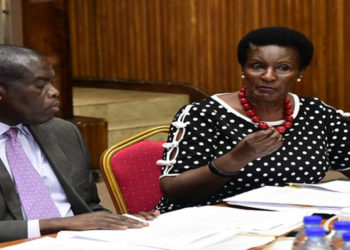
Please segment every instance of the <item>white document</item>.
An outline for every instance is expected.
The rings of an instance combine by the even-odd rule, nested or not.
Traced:
[[[263,249],[265,250],[291,250],[293,248],[294,238],[295,237],[280,237],[274,242],[268,246]]]
[[[221,242],[211,246],[204,247],[200,250],[246,250],[255,247],[262,246],[269,243],[276,239],[274,238],[276,237],[260,235],[248,234],[238,234],[227,240],[223,242]],[[291,248],[287,249],[290,250]]]
[[[350,181],[348,180],[332,180],[334,181],[322,182],[317,184],[313,184],[293,183],[289,183],[289,185],[298,187],[307,188],[312,188],[337,192],[346,193],[350,194]]]
[[[298,205],[282,204],[273,203],[255,202],[241,202],[243,203],[239,205],[244,205],[245,207],[256,208],[265,210],[270,211],[274,211],[289,212],[293,213],[298,212],[302,212],[306,214],[304,215],[311,215],[315,213],[332,214],[336,214],[343,208],[335,207],[320,207],[302,206]],[[234,205],[233,203],[230,205]]]
[[[70,250],[95,250],[99,249],[104,250],[114,250],[118,249],[125,250],[142,250],[167,249],[165,248],[157,248],[141,246],[137,246],[133,244],[127,244],[120,242],[111,242],[93,241],[85,239],[75,239],[73,238],[57,239],[49,237],[42,238],[26,242],[16,245],[8,247],[2,248],[8,250]],[[202,250],[223,250],[221,249],[230,250],[243,250],[251,248],[257,246],[261,246],[266,244],[274,240],[275,238],[270,236],[248,235],[237,235],[231,237],[227,240],[223,241],[219,241],[218,243],[208,246],[205,240],[196,245],[194,249],[193,246],[189,247],[179,248],[179,250],[201,249]]]
[[[281,204],[292,205],[309,206],[313,206],[320,209],[337,209],[350,206],[350,195],[346,193],[342,193],[322,190],[318,190],[306,188],[291,188],[270,186],[267,186],[256,189],[225,199],[226,203],[237,205],[243,205],[250,204],[251,206],[255,204],[259,205],[260,203],[269,204]]]
[[[59,239],[84,239],[108,242],[113,242],[116,246],[119,244],[132,245],[157,249],[202,249],[208,247],[213,247],[219,244],[223,244],[230,240],[232,244],[239,242],[240,238],[235,238],[236,234],[240,232],[251,233],[267,236],[281,235],[301,225],[304,213],[295,213],[246,210],[215,206],[198,207],[186,208],[172,212],[166,213],[161,215],[153,221],[151,221],[149,226],[141,229],[130,229],[122,231],[118,230],[114,231],[99,230],[78,232],[66,231],[60,232],[57,237]],[[261,245],[273,239],[266,237],[255,241],[251,240],[252,247]]]
[[[73,239],[69,239],[61,240],[50,237],[45,237],[26,242],[16,245],[2,248],[8,250],[63,250],[95,250],[99,249],[108,250],[116,250],[116,245],[109,242],[93,241],[89,240]],[[137,247],[120,244],[118,244],[118,249],[129,250],[145,250],[150,248]]]

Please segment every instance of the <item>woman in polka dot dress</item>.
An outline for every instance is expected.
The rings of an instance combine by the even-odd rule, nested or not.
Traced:
[[[164,195],[156,207],[162,212],[166,212],[189,206],[217,204],[224,198],[267,185],[284,186],[289,182],[318,183],[330,168],[341,171],[350,177],[350,157],[349,122],[342,117],[342,112],[327,105],[317,98],[300,97],[289,92],[293,83],[301,81],[304,71],[311,61],[313,54],[313,44],[299,32],[282,27],[269,27],[252,31],[241,40],[238,46],[238,59],[242,69],[242,78],[244,85],[239,92],[219,94],[214,95],[200,102],[187,105],[178,112],[173,121],[162,159],[157,163],[162,165],[161,185]]]

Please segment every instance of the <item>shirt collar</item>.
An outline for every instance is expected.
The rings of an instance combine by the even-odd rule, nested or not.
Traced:
[[[13,127],[17,127],[20,132],[26,135],[29,135],[30,134],[29,130],[26,126],[22,124],[18,124],[15,126],[10,126],[4,123],[0,122],[0,135],[3,135],[9,128]]]

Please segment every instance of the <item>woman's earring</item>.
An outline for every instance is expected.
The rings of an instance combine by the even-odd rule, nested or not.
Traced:
[[[303,75],[301,75],[297,78],[297,82],[301,82],[301,81],[303,77]]]

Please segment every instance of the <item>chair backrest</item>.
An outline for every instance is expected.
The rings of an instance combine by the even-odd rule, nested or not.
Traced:
[[[100,159],[100,169],[116,210],[119,214],[128,213],[137,213],[141,211],[151,211],[160,199],[162,195],[159,183],[159,179],[161,167],[156,164],[157,160],[161,159],[163,150],[162,145],[165,141],[151,141],[146,139],[158,133],[169,133],[169,126],[160,126],[149,129],[109,147],[102,155]]]

